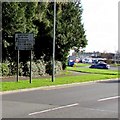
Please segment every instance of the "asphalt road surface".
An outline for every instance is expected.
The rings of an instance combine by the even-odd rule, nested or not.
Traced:
[[[5,94],[2,95],[2,118],[118,118],[118,100],[120,96],[118,94],[118,86],[119,82],[115,80],[111,81],[101,82],[94,83],[80,84],[72,86],[60,87],[45,88],[38,90],[34,90],[30,91],[13,93]]]

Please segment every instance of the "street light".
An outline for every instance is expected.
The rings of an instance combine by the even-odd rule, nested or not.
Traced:
[[[52,82],[54,82],[55,78],[55,39],[56,25],[56,0],[54,0],[54,31],[53,35],[54,33],[53,40],[53,53],[52,66]]]

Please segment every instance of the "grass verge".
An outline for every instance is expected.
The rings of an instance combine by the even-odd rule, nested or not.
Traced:
[[[98,80],[105,79],[117,78],[119,76],[117,75],[111,75],[95,74],[83,74],[85,75],[74,76],[70,76],[60,77],[56,78],[54,82],[51,82],[51,78],[37,79],[33,79],[31,85],[28,80],[21,80],[18,82],[2,82],[2,91],[17,90],[19,89],[32,88],[44,86],[58,85],[65,84],[76,83],[83,82],[94,81]]]
[[[69,71],[73,71],[86,73],[99,74],[112,75],[118,75],[118,70],[112,70],[98,69],[94,69],[86,68],[72,67],[67,67],[68,72]]]
[[[90,66],[90,64],[85,63],[87,64],[83,63],[75,63],[74,66],[79,67],[83,67]]]

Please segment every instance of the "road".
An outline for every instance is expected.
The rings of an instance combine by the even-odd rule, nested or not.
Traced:
[[[120,70],[120,66],[116,67],[112,66],[111,65],[110,70]]]
[[[2,111],[3,115],[2,118],[118,118],[118,100],[120,96],[118,94],[118,81],[114,80],[110,82],[108,81],[94,83],[80,84],[78,84],[73,86],[55,87],[51,87],[45,88],[38,90],[27,91],[14,93],[3,94],[2,97]]]

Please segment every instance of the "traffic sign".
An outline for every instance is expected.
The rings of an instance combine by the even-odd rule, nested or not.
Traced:
[[[15,50],[32,50],[35,42],[34,39],[34,35],[31,33],[16,33],[15,36]]]
[[[15,36],[15,51],[16,49],[18,53],[16,54],[18,55],[17,58],[17,83],[19,80],[19,50],[30,50],[30,84],[32,81],[32,66],[31,68],[32,64],[32,50],[35,43],[34,36],[32,33],[16,33]]]

